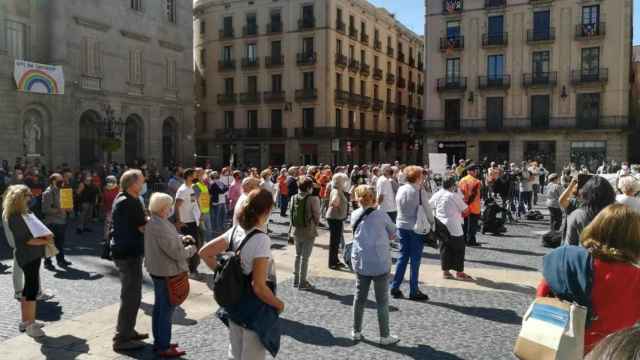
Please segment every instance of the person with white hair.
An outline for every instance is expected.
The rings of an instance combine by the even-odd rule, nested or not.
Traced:
[[[236,204],[234,209],[233,224],[234,226],[238,225],[238,220],[236,215],[239,213],[241,208],[244,207],[244,203],[246,200],[249,193],[255,189],[259,188],[260,183],[260,179],[252,177],[247,177],[242,180],[241,186],[242,192]]]
[[[379,209],[387,213],[387,214],[392,220],[395,223],[397,215],[397,206],[395,200],[396,191],[394,190],[393,181],[392,179],[394,171],[390,164],[382,164],[381,171],[382,175],[379,177],[375,186],[377,197],[377,202]]]
[[[338,250],[343,230],[343,221],[347,218],[348,202],[345,192],[348,190],[347,186],[349,178],[345,173],[336,173],[332,179],[332,189],[330,194],[329,205],[326,216],[329,225],[330,235],[329,260],[329,268],[335,270],[345,267],[339,260],[338,255]]]
[[[618,187],[622,194],[616,196],[616,202],[618,203],[625,204],[633,209],[638,212],[640,212],[640,200],[635,196],[640,190],[640,182],[632,176],[622,176],[618,181]]]

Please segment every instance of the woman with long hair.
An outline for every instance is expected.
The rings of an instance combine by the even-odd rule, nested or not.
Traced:
[[[349,179],[345,173],[337,173],[333,175],[332,184],[332,188],[329,199],[329,206],[326,214],[326,218],[329,226],[330,236],[329,261],[329,268],[335,270],[345,267],[339,260],[338,255],[338,251],[343,230],[343,221],[347,218],[348,210],[348,200],[345,194],[347,190],[347,184]]]
[[[614,203],[616,199],[616,195],[614,190],[610,183],[605,179],[599,176],[595,176],[588,180],[582,188],[577,191],[579,196],[578,199],[581,205],[568,216],[565,237],[565,243],[568,245],[578,245],[580,242],[580,236],[582,232],[598,214],[601,210]],[[577,187],[577,183],[572,183],[574,187]]]
[[[32,196],[29,188],[23,185],[13,185],[8,188],[4,198],[2,219],[9,227],[15,243],[15,259],[24,273],[24,285],[21,298],[21,306],[22,320],[19,329],[26,332],[30,336],[36,338],[46,335],[42,330],[43,324],[35,322],[36,310],[36,302],[40,284],[39,272],[42,259],[45,255],[45,246],[53,243],[53,237],[34,238],[22,216],[30,214],[28,206]]]

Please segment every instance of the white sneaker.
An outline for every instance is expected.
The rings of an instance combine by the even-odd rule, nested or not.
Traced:
[[[45,336],[45,334],[43,330],[35,324],[34,323],[27,326],[26,330],[26,334],[29,336],[33,338],[39,338]]]
[[[351,337],[353,341],[361,341],[363,338],[362,334],[359,332],[352,331],[351,333]]]
[[[25,332],[28,327],[28,326],[25,322],[21,322],[19,325],[19,330],[21,333]],[[46,325],[45,324],[40,322],[36,322],[38,321],[32,323],[35,327],[42,328]]]
[[[380,338],[379,342],[381,346],[382,345],[385,346],[396,344],[401,340],[397,337],[392,335],[389,336],[384,338]]]
[[[47,301],[52,299],[56,296],[50,292],[46,290],[42,290],[37,296],[37,301]]]

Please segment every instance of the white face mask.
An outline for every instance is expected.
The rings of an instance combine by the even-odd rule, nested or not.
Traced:
[[[169,209],[168,218],[171,218],[175,213],[175,206],[171,206]]]
[[[140,192],[140,196],[142,196],[146,194],[147,190],[147,183],[145,182],[142,187],[142,188]]]

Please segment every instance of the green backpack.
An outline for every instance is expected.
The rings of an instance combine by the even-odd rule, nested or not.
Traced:
[[[303,227],[307,226],[306,209],[306,205],[307,199],[309,195],[302,196],[298,193],[293,199],[291,211],[291,222],[294,227]]]

